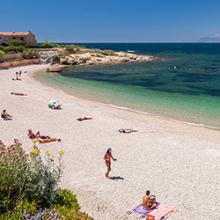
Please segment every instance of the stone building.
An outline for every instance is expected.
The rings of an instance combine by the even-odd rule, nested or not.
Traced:
[[[6,43],[10,41],[11,40],[19,40],[23,42],[28,46],[35,46],[37,42],[34,34],[29,31],[30,32],[0,32],[0,44]]]

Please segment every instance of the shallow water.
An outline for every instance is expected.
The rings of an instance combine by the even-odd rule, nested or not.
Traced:
[[[71,67],[67,69],[61,74],[42,74],[37,77],[45,83],[61,88],[77,96],[119,106],[130,108],[190,122],[212,126],[216,127],[220,127],[220,44],[182,44],[175,43],[171,44],[87,44],[86,46],[95,48],[121,50],[125,51],[132,50],[139,54],[148,54],[156,56],[163,59],[147,63],[138,63],[115,65],[92,66],[86,67]]]

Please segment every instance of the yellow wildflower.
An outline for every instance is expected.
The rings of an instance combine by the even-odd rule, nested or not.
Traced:
[[[36,156],[38,156],[40,153],[39,149],[36,148],[31,151],[31,155]]]
[[[32,142],[34,144],[38,143],[40,141],[36,139],[33,139]]]
[[[50,150],[46,150],[45,153],[48,157],[51,153]]]
[[[60,156],[64,154],[63,150],[59,149],[57,152]]]

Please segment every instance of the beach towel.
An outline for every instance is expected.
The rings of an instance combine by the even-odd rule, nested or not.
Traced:
[[[170,216],[174,211],[174,209],[166,206],[167,205],[157,203],[157,205],[155,209],[151,210],[147,209],[141,205],[140,205],[133,210],[135,212],[138,214],[139,214],[143,217],[144,217],[148,215],[149,215],[153,216],[155,220],[162,220]]]
[[[174,213],[174,209],[166,206],[167,205],[161,204],[160,205],[156,211],[155,216],[154,214],[155,220],[161,220],[168,217],[173,213]]]
[[[146,208],[141,204],[142,205],[137,206],[133,211],[137,213],[138,214],[139,214],[144,217],[146,216],[154,210],[155,209],[151,210]],[[155,208],[156,210],[159,205],[159,203],[157,203]]]

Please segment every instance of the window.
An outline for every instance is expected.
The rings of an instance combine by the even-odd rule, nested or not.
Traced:
[[[19,38],[21,39],[19,40],[24,41],[24,38],[22,37]]]

